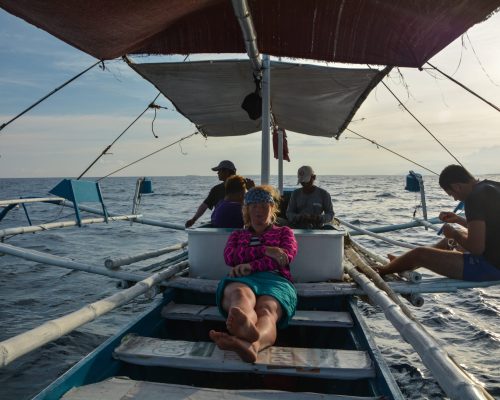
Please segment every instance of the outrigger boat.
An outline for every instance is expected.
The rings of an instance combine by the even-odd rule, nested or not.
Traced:
[[[298,311],[289,328],[280,333],[276,345],[261,352],[256,363],[244,363],[234,353],[218,349],[208,338],[209,329],[223,329],[224,323],[213,304],[216,281],[226,274],[221,252],[230,230],[207,227],[189,229],[187,242],[143,254],[106,262],[106,267],[99,267],[1,243],[0,252],[40,262],[105,275],[121,280],[124,290],[75,312],[0,343],[0,366],[5,366],[17,358],[57,338],[140,295],[160,296],[149,309],[88,355],[38,395],[34,399],[146,399],[159,397],[176,399],[233,398],[347,399],[404,398],[371,336],[357,305],[357,295],[368,296],[412,345],[450,399],[487,399],[492,398],[477,381],[456,364],[414,317],[396,293],[401,293],[414,304],[421,302],[418,293],[456,290],[471,284],[442,278],[422,283],[418,274],[407,274],[387,284],[369,268],[387,262],[355,241],[353,229],[363,234],[378,235],[340,220],[350,230],[295,230],[300,252],[291,267],[299,295]],[[245,47],[251,62],[229,61],[202,63],[137,64],[127,59],[130,66],[153,84],[205,135],[244,135],[263,127],[262,183],[269,182],[270,126],[304,133],[337,138],[348,125],[358,107],[390,69],[342,69],[271,61],[259,51],[275,56],[378,65],[419,67],[471,26],[485,19],[500,6],[499,0],[450,2],[423,0],[419,2],[331,1],[211,1],[153,0],[144,4],[131,1],[55,1],[40,3],[0,0],[1,7],[101,60],[132,54],[238,53]],[[98,183],[65,179],[50,192],[56,197],[4,201],[0,220],[14,205],[45,201],[75,208],[76,221],[1,230],[1,238],[15,234],[115,220],[126,220],[180,230],[182,226],[150,220],[136,214],[115,216],[104,205]],[[242,99],[257,89],[262,84],[262,114],[252,119],[240,106]],[[137,272],[124,265],[176,251],[173,257]],[[138,180],[134,205],[148,188],[147,180]],[[92,200],[103,204],[99,210],[81,204]],[[280,166],[283,158],[283,138],[278,133]],[[92,219],[80,218],[83,211],[103,215]],[[432,228],[432,221],[416,220],[414,224]],[[423,195],[423,183],[416,173],[412,175]],[[284,191],[281,166],[279,190]],[[248,97],[260,105],[260,95]],[[251,117],[256,104],[247,108]]]

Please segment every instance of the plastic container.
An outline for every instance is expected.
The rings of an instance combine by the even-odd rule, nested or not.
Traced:
[[[290,266],[291,272],[295,282],[318,282],[330,280],[342,280],[343,274],[343,239],[345,232],[336,230],[309,230],[295,229],[294,233],[298,244],[298,254]],[[227,275],[231,268],[224,263],[223,252],[228,237],[233,230],[221,228],[198,228],[187,230],[188,236],[188,241],[190,272],[191,277],[206,279],[221,279]]]

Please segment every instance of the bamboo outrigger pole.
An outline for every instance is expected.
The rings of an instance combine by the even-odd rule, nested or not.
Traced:
[[[178,250],[184,249],[187,246],[188,242],[183,242],[178,244],[167,247],[154,251],[138,254],[134,256],[129,256],[120,258],[112,259],[105,259],[105,267],[111,269],[116,269],[121,266],[131,264],[135,262],[140,261],[147,259],[152,258]]]
[[[32,233],[40,231],[44,231],[52,229],[68,227],[79,225],[77,221],[62,221],[58,222],[44,224],[21,227],[11,228],[0,230],[0,238],[20,234],[28,233]],[[143,216],[138,214],[139,215],[129,215],[109,217],[107,221],[115,221],[128,220],[135,221],[136,217],[137,219]],[[81,220],[81,225],[100,223],[108,222],[103,218],[90,218]]]
[[[346,265],[345,267],[350,275],[369,297],[373,303],[381,307],[386,317],[393,325],[407,342],[411,344],[424,363],[432,372],[441,387],[451,399],[468,399],[493,400],[492,396],[487,393],[485,389],[456,364],[438,342],[417,322],[411,319],[404,314],[399,306],[394,303],[389,297],[364,275],[351,266]]]
[[[156,285],[179,272],[187,266],[187,262],[185,261],[174,265],[139,282],[131,288],[122,291],[106,298],[90,304],[74,312],[53,320],[49,321],[38,327],[9,339],[0,343],[0,367],[4,367],[16,359],[29,352],[38,348],[51,341],[55,340],[77,328],[118,307],[125,304],[133,299],[146,292]]]

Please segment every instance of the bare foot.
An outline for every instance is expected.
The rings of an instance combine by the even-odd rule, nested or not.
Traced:
[[[397,258],[397,257],[392,254],[387,254],[387,258],[390,260],[388,261],[392,261]]]
[[[230,333],[238,338],[248,342],[252,343],[258,340],[260,335],[255,325],[241,309],[237,307],[232,307],[228,313],[228,317],[226,323],[227,328]]]
[[[223,332],[219,332],[212,330],[209,333],[210,338],[212,339],[221,350],[227,350],[236,352],[244,362],[253,363],[257,360],[257,351],[255,347],[256,345],[243,340],[236,337]]]

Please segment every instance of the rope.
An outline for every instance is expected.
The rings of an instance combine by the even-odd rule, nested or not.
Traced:
[[[48,94],[23,111],[7,122],[2,124],[0,127],[0,131],[2,130],[11,123],[35,107],[49,97],[82,75],[100,63],[104,65],[103,61],[99,60],[94,64],[89,67],[72,78],[53,90]]]
[[[436,175],[440,175],[439,174],[433,171],[414,161],[378,143],[373,140],[366,137],[348,128],[346,128],[346,130],[370,142],[378,147],[380,147],[416,165]]]
[[[381,81],[381,82],[386,88],[395,98],[402,107],[417,121],[419,125],[427,131],[441,146],[455,161],[463,167],[463,165],[439,140],[421,121],[406,107],[396,95],[385,83],[386,82]]]
[[[98,182],[122,170],[143,160],[159,152],[164,150],[193,136],[199,133],[200,132],[195,132],[182,138],[153,152],[133,162],[128,164],[123,167],[116,170],[98,179],[96,182]]]
[[[445,73],[433,65],[429,62],[426,63],[447,78],[464,89],[478,98],[490,106],[495,110],[500,112],[500,108],[495,105],[482,97],[464,85]]]
[[[149,108],[153,108],[155,102],[161,94],[161,92],[160,91],[150,104],[140,113],[138,117],[135,118],[133,122],[129,124],[113,142],[105,148],[97,158],[78,176],[77,180],[78,180],[84,176],[90,169],[102,156],[106,154],[111,147],[123,136],[130,127],[136,123]]]

